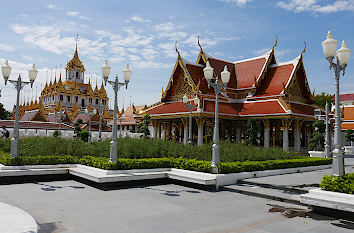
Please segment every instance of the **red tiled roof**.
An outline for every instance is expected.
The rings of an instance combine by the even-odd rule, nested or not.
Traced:
[[[243,62],[239,62],[235,63],[235,67],[237,83],[237,87],[238,89],[243,88],[248,88],[253,86],[255,82],[255,78],[258,79],[258,78],[262,72],[267,60],[264,56],[263,58],[254,59],[252,60],[248,60]]]
[[[354,120],[354,107],[350,107],[346,106],[344,108],[344,120]]]
[[[228,70],[231,74],[230,75],[230,80],[227,86],[230,88],[232,88],[236,89],[238,84],[238,79],[236,82],[237,77],[235,74],[235,65],[231,62],[229,62],[212,57],[209,57],[208,60],[209,61],[211,66],[214,68],[214,72],[215,74],[219,74],[224,70],[225,65],[226,65]],[[203,76],[201,77],[204,77],[204,73]],[[219,76],[220,79],[220,74]]]
[[[122,115],[128,117],[126,116],[131,116],[135,113],[133,113],[133,108],[134,107],[131,106],[127,107],[127,108]],[[135,106],[136,112],[139,113],[139,111],[144,109],[145,105],[138,105],[140,106]]]
[[[312,115],[312,116],[314,115],[314,111],[315,107],[307,105],[295,103],[291,103],[291,109],[293,113],[301,114],[306,115]]]
[[[238,116],[239,114],[238,108],[237,108],[239,105],[240,104],[232,103],[219,102],[219,107],[218,105],[219,110],[219,114],[231,115]],[[205,112],[214,113],[215,111],[215,102],[213,101],[205,101],[204,104],[204,110]]]
[[[260,96],[264,96],[279,95],[284,89],[283,83],[285,85],[286,85],[290,78],[294,68],[295,68],[293,64],[289,64],[285,65],[277,66],[269,68],[266,76],[263,81],[261,86],[260,87],[257,91],[254,97]]]
[[[212,94],[214,93],[213,88],[208,88],[208,85],[206,80],[204,77],[203,67],[201,67],[201,66],[188,63],[185,64],[185,65],[192,79],[196,86],[198,85],[200,79],[200,85],[199,87],[200,91],[204,94],[208,94],[206,93]]]
[[[353,100],[354,102],[354,93],[350,94],[341,94],[340,97],[340,101],[344,101]]]
[[[287,112],[285,111],[277,100],[271,100],[269,101],[268,101],[248,102],[243,104],[240,114],[241,116],[254,115],[259,115],[278,114],[283,114]]]
[[[80,119],[84,122],[89,122],[89,118],[88,114],[84,113],[78,113],[76,117],[74,118],[72,122],[74,123],[78,121]]]
[[[341,124],[342,130],[351,129],[353,129],[354,131],[354,123],[345,123],[345,122]]]
[[[19,121],[19,128],[21,129],[25,128],[38,129],[57,129],[59,128],[59,124],[55,123],[47,122],[29,121]],[[14,126],[14,121],[10,120],[0,120],[0,125],[9,128],[13,128]],[[61,127],[61,129],[72,129],[72,128],[66,125],[62,124]]]
[[[38,111],[39,110],[32,110],[34,111],[25,112],[22,116],[20,120],[21,121],[30,121],[35,115]]]
[[[171,102],[167,103],[163,103],[160,105],[158,105],[146,111],[145,113],[149,115],[164,114],[183,113],[181,112],[185,113],[189,111],[188,108],[189,107],[185,107],[183,102]],[[193,111],[196,111],[196,108],[193,108]]]

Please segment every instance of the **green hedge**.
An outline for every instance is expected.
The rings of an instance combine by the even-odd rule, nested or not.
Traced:
[[[1,152],[0,153],[0,163],[9,166],[30,165],[45,165],[66,164],[71,164],[80,163],[80,159],[78,157],[66,155],[60,156],[20,156],[16,158],[12,158],[9,154]]]
[[[118,159],[118,163],[110,163],[108,158],[87,156],[81,159],[81,164],[98,168],[110,170],[140,169],[159,168],[175,168],[203,172],[210,172],[211,161],[203,161],[191,159],[177,158],[161,158],[139,159]],[[274,169],[289,168],[310,166],[323,165],[327,165],[332,163],[332,158],[307,158],[305,159],[277,160],[259,161],[230,162],[226,163],[221,163],[219,167],[220,173],[235,173],[253,171],[269,170]]]
[[[210,172],[211,161],[205,161],[192,159],[176,158],[157,158],[135,159],[130,159],[120,158],[117,163],[110,163],[108,158],[104,157],[85,156],[80,159],[79,157],[66,155],[64,156],[20,156],[17,158],[13,158],[7,153],[0,152],[0,163],[6,165],[38,165],[69,164],[80,163],[89,166],[107,170],[120,170],[141,169],[164,168],[177,168],[187,170],[203,172]],[[225,163],[221,163],[219,167],[220,173],[233,173],[277,169],[321,165],[331,164],[333,159],[327,158],[303,158],[301,159],[275,160],[259,161],[229,162]]]
[[[340,192],[341,193],[354,194],[354,173],[350,173],[343,176],[339,176],[329,175],[331,176],[326,175],[323,177],[320,185],[321,189],[328,191]]]

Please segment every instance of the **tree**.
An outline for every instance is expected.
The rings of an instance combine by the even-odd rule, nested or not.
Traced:
[[[10,113],[5,109],[4,108],[2,103],[0,103],[0,119],[3,120],[7,120],[9,116]]]
[[[258,136],[259,128],[257,124],[255,119],[249,119],[247,122],[246,139],[246,144],[251,145],[258,145],[257,136]]]
[[[334,102],[334,95],[331,95],[324,92],[320,93],[322,94],[318,94],[314,96],[314,103],[318,106],[323,108],[324,110],[325,108],[326,102],[328,102],[329,108],[330,110],[331,108],[331,107]]]
[[[145,114],[144,116],[143,114],[143,120],[140,122],[139,122],[137,126],[138,130],[139,133],[143,133],[145,138],[146,137],[149,135],[150,135],[149,127],[148,126],[150,122],[151,117],[149,115]]]
[[[354,131],[352,129],[348,129],[347,128],[346,133],[345,137],[347,142],[348,140],[351,144],[351,146],[353,146],[354,138]]]
[[[80,126],[80,124],[84,123],[83,122],[82,119],[78,119],[77,122],[74,123],[75,128],[74,129],[74,137],[78,137],[78,138],[80,137],[80,133],[82,130]]]
[[[311,136],[311,138],[309,142],[310,143],[309,145],[311,150],[320,151],[324,150],[325,136],[324,138],[325,128],[325,123],[322,121],[318,120],[314,122],[312,126],[315,130],[315,131]]]

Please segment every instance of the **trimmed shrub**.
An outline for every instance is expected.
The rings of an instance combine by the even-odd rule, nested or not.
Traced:
[[[343,176],[339,176],[329,175],[331,176],[325,175],[322,179],[322,180],[320,184],[321,189],[328,191],[339,192],[341,193],[354,194],[354,173],[350,173]]]
[[[71,164],[80,163],[80,161],[78,157],[66,155],[58,156],[20,156],[16,158],[13,158],[7,153],[0,152],[0,163],[9,166],[31,165],[45,165],[66,164]]]

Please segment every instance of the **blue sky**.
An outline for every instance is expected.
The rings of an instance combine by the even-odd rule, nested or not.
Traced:
[[[166,87],[177,57],[173,44],[178,39],[178,48],[184,58],[195,62],[199,51],[197,43],[198,34],[204,50],[209,54],[226,60],[235,61],[257,56],[267,52],[274,44],[276,35],[278,35],[278,45],[276,49],[277,62],[283,62],[298,57],[307,41],[307,50],[304,56],[304,63],[311,90],[316,89],[316,94],[323,91],[333,93],[334,87],[333,71],[328,70],[328,65],[324,57],[321,44],[330,28],[339,46],[342,40],[346,39],[347,47],[354,49],[354,31],[352,25],[354,18],[354,0],[321,1],[317,0],[220,0],[138,1],[65,1],[18,0],[3,2],[0,23],[1,34],[0,41],[0,66],[7,58],[13,69],[10,79],[17,78],[19,71],[27,80],[30,66],[35,63],[39,73],[33,89],[25,86],[21,99],[38,95],[48,76],[54,76],[55,69],[58,75],[61,65],[62,71],[73,55],[75,47],[75,36],[79,34],[78,45],[79,55],[86,68],[86,76],[101,83],[101,66],[107,57],[112,67],[111,80],[116,73],[121,78],[121,71],[128,62],[133,73],[128,89],[121,89],[119,93],[119,106],[129,106],[130,100],[136,105],[145,104],[149,105],[159,101],[161,97],[161,86]],[[345,93],[354,92],[353,58],[351,59],[345,75],[341,80],[341,91]],[[0,86],[2,93],[1,102],[10,110],[15,103],[15,90],[11,84],[5,86],[2,80]],[[109,98],[113,97],[112,87],[107,87]]]

